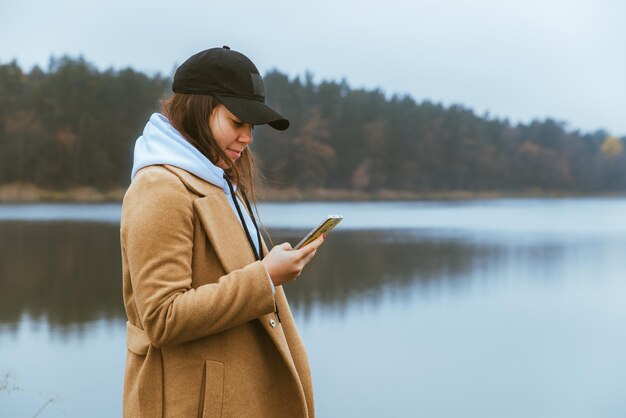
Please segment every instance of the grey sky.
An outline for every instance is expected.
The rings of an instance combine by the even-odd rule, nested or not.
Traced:
[[[418,101],[426,99],[447,104],[458,103],[474,109],[479,114],[489,111],[492,116],[507,117],[513,122],[549,117],[568,122],[569,128],[587,131],[603,128],[616,135],[626,135],[626,3],[622,0],[508,0],[330,1],[300,2],[292,0],[258,1],[121,1],[91,2],[83,0],[35,1],[0,0],[0,62],[14,59],[27,68],[37,63],[46,68],[50,55],[80,54],[100,68],[129,66],[142,71],[170,74],[175,65],[201,49],[226,44],[250,57],[263,73],[274,67],[294,77],[310,70],[317,80],[346,78],[352,87],[381,88],[387,93],[408,93]]]

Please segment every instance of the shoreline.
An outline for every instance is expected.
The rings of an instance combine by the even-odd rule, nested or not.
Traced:
[[[380,190],[371,192],[341,189],[321,189],[299,190],[295,188],[275,189],[266,188],[258,191],[257,197],[260,202],[278,202],[337,201],[455,201],[487,199],[518,198],[562,198],[585,197],[626,197],[626,191],[616,192],[600,192],[592,193],[568,191],[548,191],[537,189],[518,191],[470,191],[466,190],[427,192],[417,192],[397,190]],[[0,203],[106,203],[121,202],[127,189],[122,188],[102,191],[90,186],[75,187],[65,190],[43,189],[31,184],[19,183],[0,185]]]

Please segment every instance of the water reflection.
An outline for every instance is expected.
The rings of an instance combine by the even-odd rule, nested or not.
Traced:
[[[22,315],[46,318],[52,326],[63,328],[69,325],[79,325],[96,319],[120,317],[124,316],[121,288],[121,260],[119,238],[119,227],[104,224],[58,223],[0,222],[0,323],[16,326]]]
[[[466,287],[478,284],[485,276],[494,277],[500,270],[504,279],[507,269],[531,268],[545,272],[561,265],[562,258],[568,247],[549,241],[511,241],[511,237],[479,239],[471,236],[457,235],[446,236],[444,232],[409,230],[404,232],[394,231],[367,231],[334,233],[329,237],[311,265],[303,272],[302,277],[286,288],[291,304],[307,316],[315,309],[343,313],[350,304],[361,302],[373,307],[386,298],[410,300],[422,297],[427,298],[440,292],[462,292]],[[297,234],[292,231],[279,231],[274,242],[297,242],[302,234]]]
[[[544,269],[561,264],[556,260],[563,251],[563,246],[541,243],[506,245],[495,240],[478,241],[474,239],[415,231],[402,232],[368,231],[333,232],[314,261],[297,281],[286,287],[293,309],[307,316],[314,307],[341,313],[352,303],[378,304],[384,295],[392,294],[399,298],[415,297],[415,293],[426,295],[438,290],[457,291],[480,279],[481,271],[498,269],[517,265]],[[97,319],[124,319],[121,289],[121,265],[119,241],[119,225],[109,224],[61,222],[56,223],[0,222],[0,273],[0,323],[11,328],[15,327],[23,315],[45,318],[58,331],[75,327]],[[304,232],[289,230],[273,230],[274,243],[286,241],[296,243]]]

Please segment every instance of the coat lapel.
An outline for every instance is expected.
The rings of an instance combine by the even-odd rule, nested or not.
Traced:
[[[239,220],[233,211],[227,200],[227,196],[220,189],[220,193],[216,193],[194,200],[194,208],[215,251],[226,273],[242,268],[256,260],[254,254]]]
[[[194,200],[194,208],[209,239],[226,273],[242,268],[256,260],[254,254],[239,220],[233,211],[223,190],[215,188],[219,191]],[[258,318],[263,328],[268,334],[290,370],[293,377],[300,390],[301,400],[306,407],[306,401],[302,384],[286,341],[283,332],[278,332],[275,313],[270,313]],[[287,312],[285,296],[281,286],[275,289],[275,300],[280,312]],[[263,254],[267,254],[268,250],[263,238],[262,241]],[[270,324],[274,322],[274,328]]]

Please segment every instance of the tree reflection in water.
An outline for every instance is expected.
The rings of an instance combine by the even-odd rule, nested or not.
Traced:
[[[303,273],[300,279],[286,287],[291,305],[296,310],[302,310],[306,316],[316,307],[327,308],[340,313],[351,303],[362,301],[369,305],[380,303],[386,294],[390,294],[396,299],[414,299],[417,291],[426,296],[439,289],[459,291],[484,277],[493,277],[495,271],[532,269],[536,277],[546,277],[546,272],[558,267],[567,247],[560,242],[541,238],[534,240],[516,239],[509,235],[491,236],[420,230],[392,230],[388,231],[366,231],[334,232],[329,236],[311,264]],[[279,231],[274,238],[276,243],[285,241],[298,242],[300,236],[289,231]],[[558,279],[558,274],[547,275]]]
[[[79,325],[97,319],[112,319],[124,316],[121,287],[121,261],[118,225],[92,223],[50,222],[0,222],[0,310],[0,323],[16,324],[24,314],[37,318],[44,317],[53,326]]]
[[[14,330],[23,315],[46,319],[50,325],[60,331],[82,325],[97,319],[123,320],[124,316],[121,288],[121,262],[118,224],[55,222],[0,222],[0,323],[6,327]],[[436,286],[457,287],[467,284],[477,269],[497,266],[507,254],[511,255],[512,248],[489,241],[482,242],[412,231],[399,232],[335,231],[330,235],[314,260],[297,281],[285,287],[293,309],[308,315],[314,307],[340,312],[353,302],[377,303],[386,292],[410,296],[415,286],[425,292]],[[540,262],[552,259],[557,249],[546,246],[531,246],[533,254],[525,254]],[[303,233],[294,231],[271,231],[275,243],[288,241],[295,245]]]

